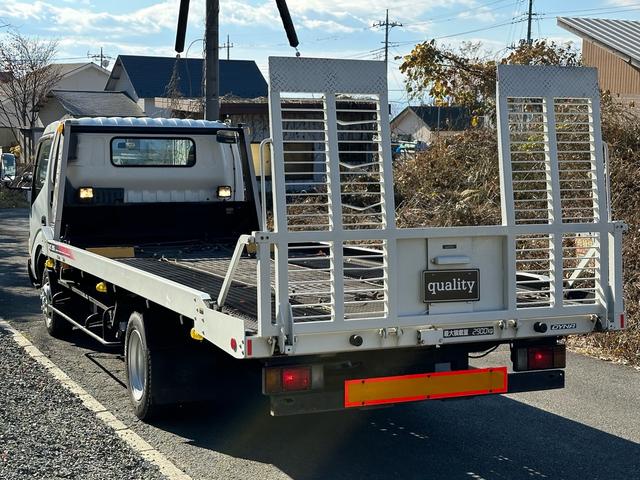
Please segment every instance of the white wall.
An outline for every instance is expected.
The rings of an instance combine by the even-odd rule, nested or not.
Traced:
[[[391,126],[391,132],[395,135],[410,135],[414,141],[421,141],[427,143],[431,143],[433,139],[434,134],[414,112],[408,109],[400,118],[395,119]]]
[[[80,69],[71,72],[57,83],[54,89],[61,90],[88,91],[100,91],[104,90],[107,81],[109,77],[109,72],[92,67],[81,67]]]
[[[156,106],[156,98],[154,97],[152,98],[139,98],[137,103],[146,115],[150,117],[157,118],[171,118],[171,109],[167,109]]]
[[[54,122],[60,120],[65,116],[66,116],[67,112],[62,106],[60,102],[57,98],[49,98],[47,102],[41,109],[39,112],[39,119],[38,126],[45,127]]]
[[[134,101],[138,101],[138,98],[131,82],[126,72],[123,68],[120,68],[120,78],[116,80],[114,86],[110,91],[122,91],[127,93]],[[140,107],[144,110],[144,106],[139,103]],[[106,88],[106,81],[105,86]]]

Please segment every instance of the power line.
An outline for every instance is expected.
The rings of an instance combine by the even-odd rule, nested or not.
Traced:
[[[629,4],[622,7],[601,7],[589,9],[568,10],[560,11],[554,11],[548,12],[541,14],[544,16],[549,16],[558,14],[573,13],[580,13],[590,15],[599,14],[616,13],[620,13],[628,11],[635,11],[639,9],[640,3],[634,4]]]
[[[350,56],[350,58],[355,59],[369,58],[383,52],[385,47],[381,47],[376,49],[367,51],[366,52],[356,53]]]
[[[499,23],[486,27],[469,30],[441,36],[432,38],[434,40],[439,40],[463,35],[471,33],[475,33],[489,30],[509,25],[520,24],[526,21],[526,18],[519,19],[512,19],[511,21]],[[402,45],[413,44],[424,41],[424,39],[420,39],[418,40],[413,40],[401,42],[398,42],[398,45]]]

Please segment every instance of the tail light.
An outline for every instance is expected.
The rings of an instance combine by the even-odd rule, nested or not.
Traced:
[[[286,392],[291,392],[309,390],[312,388],[312,369],[309,365],[302,367],[286,367],[282,368],[276,367],[269,367],[264,369],[264,392],[267,394],[274,394]]]
[[[289,391],[308,390],[311,386],[311,369],[306,367],[304,368],[288,368],[282,370],[282,386],[284,391]]]
[[[513,348],[512,358],[514,366],[514,371],[541,370],[547,369],[562,368],[566,368],[566,349],[565,345],[548,345],[544,346],[518,346]]]

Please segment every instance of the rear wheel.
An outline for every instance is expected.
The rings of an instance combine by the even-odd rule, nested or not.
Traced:
[[[176,319],[172,319],[163,310],[151,308],[142,313],[134,311],[129,318],[125,338],[125,357],[127,380],[130,399],[136,416],[142,420],[148,420],[158,416],[168,407],[178,404],[211,400],[214,396],[213,379],[216,375],[215,368],[218,356],[207,346],[191,340]]]
[[[130,317],[127,326],[125,340],[125,357],[127,381],[130,399],[136,416],[143,420],[151,418],[156,414],[158,409],[157,400],[153,390],[157,390],[156,378],[152,375],[155,356],[150,350],[148,338],[142,313],[133,312]]]
[[[71,324],[59,315],[53,311],[53,297],[58,291],[58,287],[55,276],[55,272],[45,269],[42,276],[42,284],[40,297],[41,301],[41,309],[44,317],[46,329],[51,336],[61,338],[68,335],[72,328]]]

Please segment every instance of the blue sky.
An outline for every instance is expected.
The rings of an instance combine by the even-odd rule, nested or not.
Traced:
[[[403,27],[392,28],[389,73],[390,97],[396,110],[406,106],[408,100],[403,89],[403,80],[394,57],[407,53],[415,43],[435,37],[441,43],[454,46],[463,41],[481,41],[490,54],[503,54],[508,46],[526,36],[525,14],[529,0],[290,0],[289,5],[300,40],[300,53],[305,56],[369,59],[381,58],[384,35],[383,29],[371,27],[373,23],[384,19],[385,9],[390,8],[390,20],[403,23]],[[114,57],[119,54],[164,55],[172,56],[179,0],[2,0],[0,23],[8,23],[23,34],[59,39],[58,61],[68,63],[86,60],[88,53],[97,53],[103,46],[105,54]],[[294,53],[289,47],[277,13],[274,0],[221,0],[220,31],[222,44],[229,34],[232,43],[231,58],[255,60],[266,75],[267,57],[271,55],[290,55]],[[640,20],[640,0],[572,0],[566,1],[534,0],[533,36],[544,37],[561,42],[573,41],[579,44],[576,37],[556,26],[556,16],[584,16]],[[201,56],[204,21],[204,0],[191,0],[190,20],[187,32],[187,46],[192,42],[189,57]]]

